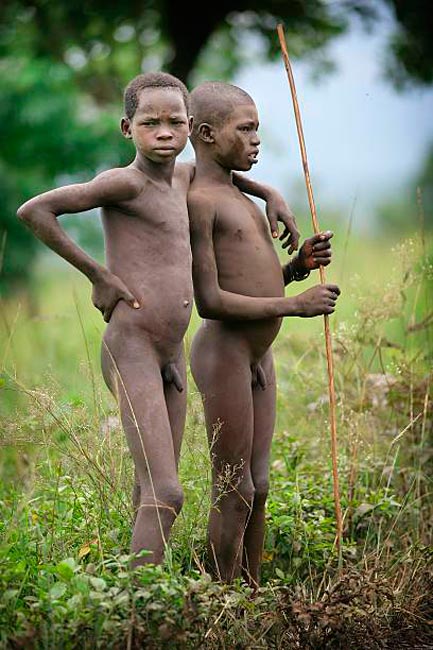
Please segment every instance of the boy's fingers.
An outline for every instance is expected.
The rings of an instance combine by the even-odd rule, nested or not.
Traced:
[[[329,240],[333,237],[334,233],[330,231],[326,231],[324,232],[320,232],[313,235],[309,240],[310,244],[316,248],[319,246],[323,246],[326,247],[330,246]]]
[[[333,285],[329,284],[331,285],[327,285],[327,288],[334,293],[338,295],[336,296],[340,295],[341,292],[338,286],[337,285]]]
[[[140,305],[136,298],[129,292],[124,292],[124,299],[129,305],[135,309],[141,308],[140,307]]]
[[[283,249],[288,247],[288,253],[291,254],[298,249],[299,239],[299,235],[295,235],[292,233],[288,239],[283,245]]]
[[[329,256],[328,258],[322,257],[314,257],[314,262],[320,266],[326,266],[330,264],[331,260],[331,259]]]
[[[331,250],[331,245],[328,239],[327,241],[321,241],[317,243],[313,244],[313,251],[327,251]]]
[[[291,254],[298,249],[299,240],[300,234],[295,225],[296,224],[292,224],[290,226],[286,224],[283,232],[278,239],[283,242],[282,247],[283,249],[288,248],[288,253]]]
[[[285,226],[283,231],[279,237],[279,240],[282,241],[286,238],[289,233],[287,226]]]
[[[293,249],[289,252],[293,252],[298,249],[300,236],[300,233],[296,228],[291,231],[291,249]]]
[[[274,239],[278,237],[279,233],[279,230],[277,220],[275,217],[269,217],[270,228],[272,236]]]
[[[332,256],[332,253],[330,249],[325,249],[327,250],[321,250],[319,251],[313,250],[312,255],[314,260],[317,261],[321,259],[323,259],[330,260]]]
[[[282,244],[282,248],[284,249],[288,248],[287,252],[290,256],[297,248],[297,246],[289,239],[284,243]]]

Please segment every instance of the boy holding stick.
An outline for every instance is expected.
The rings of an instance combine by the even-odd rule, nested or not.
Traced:
[[[312,317],[333,312],[340,289],[333,284],[317,285],[294,297],[284,297],[284,286],[295,280],[302,280],[314,269],[331,262],[330,232],[320,233],[306,240],[295,259],[281,267],[264,219],[258,207],[233,185],[232,170],[248,171],[257,160],[259,146],[257,109],[251,97],[238,87],[220,82],[209,82],[200,85],[191,92],[193,123],[191,139],[196,154],[196,173],[188,194],[195,299],[199,313],[205,320],[193,339],[191,351],[191,367],[194,379],[202,395],[212,464],[212,503],[209,517],[208,544],[210,559],[215,575],[225,582],[243,574],[254,589],[258,587],[264,534],[265,506],[268,489],[269,457],[275,419],[276,385],[271,346],[279,330],[284,316]]]
[[[108,324],[103,336],[101,362],[104,380],[118,402],[123,427],[134,462],[136,482],[133,498],[136,513],[130,550],[136,554],[145,549],[149,554],[134,559],[134,564],[161,563],[172,525],[182,506],[183,494],[178,478],[177,469],[186,413],[186,376],[183,339],[190,320],[193,296],[188,214],[186,197],[193,170],[190,164],[175,164],[176,158],[186,145],[190,131],[188,90],[180,80],[166,73],[149,73],[135,77],[125,89],[125,115],[120,122],[123,135],[134,142],[136,154],[132,164],[102,172],[89,182],[61,187],[32,198],[19,208],[18,215],[40,240],[84,274],[93,285],[92,300]],[[101,266],[70,239],[58,223],[58,215],[85,211],[97,207],[101,208],[105,240],[107,267]],[[295,224],[281,197],[271,189],[239,177],[241,187],[269,200],[268,213],[274,231],[277,218],[285,223],[286,244],[296,247],[298,235]]]

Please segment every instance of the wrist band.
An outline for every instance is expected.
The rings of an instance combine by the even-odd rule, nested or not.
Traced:
[[[298,270],[292,268],[294,263],[290,262],[284,266],[284,275],[285,283],[288,284],[294,281],[301,281],[305,279],[310,275],[310,271],[308,270],[301,274]]]

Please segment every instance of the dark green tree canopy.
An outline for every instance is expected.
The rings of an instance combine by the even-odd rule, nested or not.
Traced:
[[[88,0],[84,3],[64,0],[4,0],[0,12],[0,52],[10,49],[12,43],[25,48],[35,56],[42,56],[65,62],[73,67],[80,82],[101,102],[113,99],[131,76],[144,69],[164,68],[190,83],[195,68],[200,62],[205,65],[206,51],[211,48],[214,62],[211,70],[217,70],[220,78],[230,76],[236,67],[249,54],[241,51],[241,36],[249,31],[261,34],[267,55],[272,58],[279,54],[275,29],[277,22],[283,22],[290,44],[290,51],[294,57],[307,55],[321,48],[332,38],[342,33],[348,26],[351,15],[360,16],[372,29],[385,4],[389,6],[395,15],[398,27],[391,41],[388,67],[397,83],[401,84],[409,79],[422,83],[430,83],[433,79],[433,48],[431,12],[428,0],[338,0],[332,3],[318,0],[217,0],[197,9],[196,5],[165,0],[131,0],[127,3],[120,3],[116,0]]]
[[[394,34],[391,40],[390,46],[389,71],[397,86],[403,86],[410,80],[425,84],[431,84],[433,80],[433,23],[432,4],[427,0],[386,0],[394,12],[399,28]]]

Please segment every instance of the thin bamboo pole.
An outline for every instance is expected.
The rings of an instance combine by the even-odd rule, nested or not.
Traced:
[[[333,487],[336,522],[336,544],[339,552],[341,548],[342,530],[342,517],[339,490],[337,453],[336,402],[334,383],[334,370],[330,329],[329,322],[329,316],[324,314],[324,323],[328,377],[330,431],[331,435],[331,448],[333,479]],[[300,147],[301,155],[305,178],[314,231],[316,233],[320,232],[310,177],[305,143],[300,113],[294,79],[288,53],[283,25],[279,24],[277,30],[284,62],[288,77],[292,98]],[[320,265],[319,270],[321,284],[325,284],[325,268]]]

